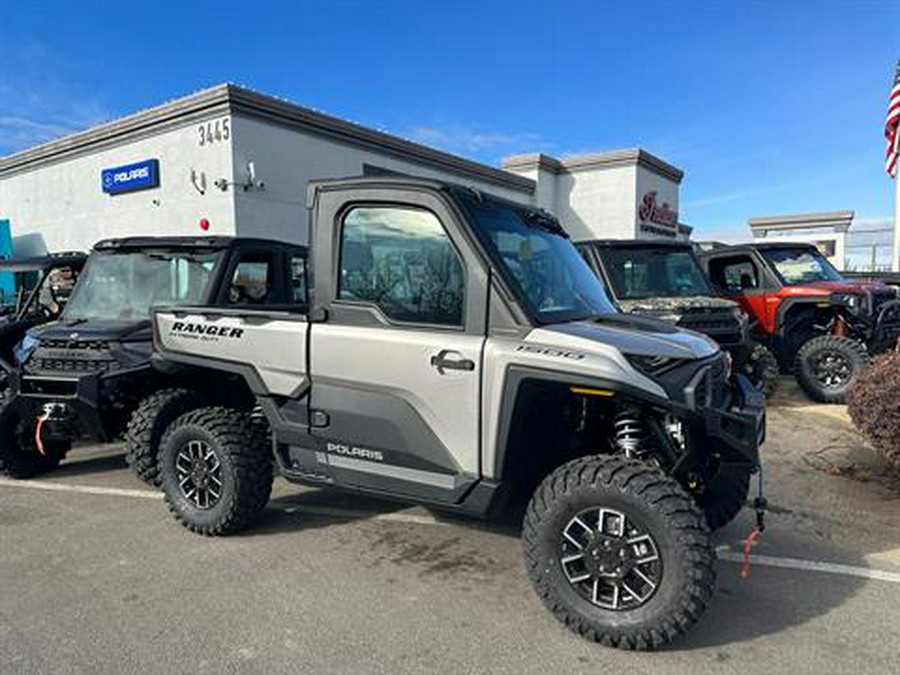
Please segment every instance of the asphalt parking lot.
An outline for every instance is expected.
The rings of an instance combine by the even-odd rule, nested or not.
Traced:
[[[37,482],[0,482],[0,673],[283,673],[491,673],[602,672],[618,666],[632,673],[896,672],[900,626],[900,492],[848,424],[842,408],[808,404],[789,387],[770,409],[770,438],[765,450],[772,512],[768,532],[755,550],[749,579],[741,579],[736,545],[753,526],[749,511],[718,535],[722,551],[717,594],[706,616],[683,641],[660,653],[622,653],[585,642],[562,627],[542,608],[523,572],[516,522],[511,518],[488,524],[440,516],[423,509],[276,483],[275,496],[261,523],[250,533],[223,539],[206,539],[186,532],[169,517],[159,494],[138,482],[124,466],[119,447],[76,450],[61,470]]]

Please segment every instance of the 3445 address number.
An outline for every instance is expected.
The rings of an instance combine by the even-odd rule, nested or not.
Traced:
[[[198,143],[200,147],[213,144],[218,142],[227,141],[230,137],[230,119],[225,118],[198,125],[197,129],[198,133]]]

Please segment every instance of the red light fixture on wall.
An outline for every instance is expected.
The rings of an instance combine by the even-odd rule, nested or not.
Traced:
[[[201,218],[199,221],[199,226],[202,231],[208,231],[210,227],[210,223],[208,219],[206,218]]]

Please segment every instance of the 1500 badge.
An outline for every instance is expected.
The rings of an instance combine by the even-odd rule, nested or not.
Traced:
[[[582,353],[537,345],[522,344],[517,347],[517,351],[543,355],[546,356],[576,360],[581,360],[586,356]]]

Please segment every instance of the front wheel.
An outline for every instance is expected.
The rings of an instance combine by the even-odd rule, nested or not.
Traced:
[[[48,473],[56,469],[71,447],[71,441],[50,439],[42,441],[43,453],[38,448],[35,438],[36,420],[21,419],[8,408],[0,417],[0,470],[11,478],[25,479]]]
[[[815,401],[826,403],[844,403],[852,381],[869,365],[870,359],[864,345],[850,338],[830,335],[825,335],[811,339],[801,346],[797,353],[794,368],[796,377],[802,389]]]
[[[753,385],[767,397],[771,396],[777,389],[779,383],[780,369],[778,361],[773,352],[764,345],[757,343],[752,346],[744,367],[744,371]]]
[[[692,499],[678,483],[654,467],[622,457],[592,457],[575,460],[558,468],[541,483],[530,502],[523,527],[524,556],[531,581],[545,605],[564,624],[587,639],[623,649],[652,649],[665,645],[685,633],[704,611],[713,592],[715,555],[704,518]]]
[[[200,534],[213,536],[233,533],[248,526],[268,502],[273,480],[271,449],[266,442],[267,435],[248,413],[228,408],[214,407],[199,409],[186,413],[174,421],[163,436],[160,449],[159,462],[161,485],[170,510],[185,527]]]

